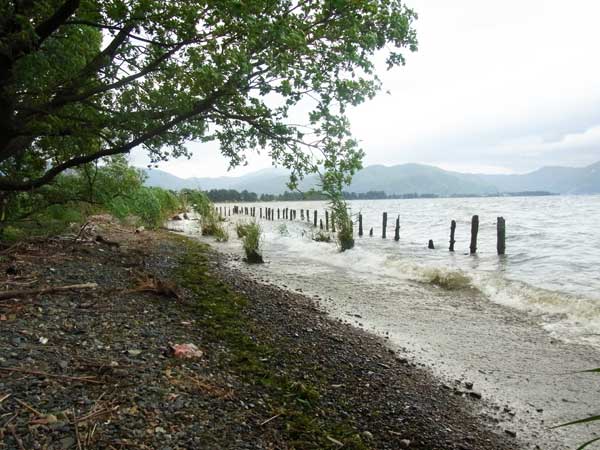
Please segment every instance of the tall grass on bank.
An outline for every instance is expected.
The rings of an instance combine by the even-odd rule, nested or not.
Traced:
[[[238,224],[236,228],[238,236],[242,239],[243,246],[246,256],[246,261],[249,263],[263,263],[264,261],[260,249],[262,233],[260,225],[256,222],[252,222],[247,224]]]

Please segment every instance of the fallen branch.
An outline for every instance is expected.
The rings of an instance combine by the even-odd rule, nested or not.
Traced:
[[[78,284],[63,286],[57,286],[42,288],[31,289],[17,290],[12,290],[4,291],[0,292],[0,299],[6,299],[31,295],[48,294],[57,292],[73,290],[77,290],[94,289],[99,286],[95,283],[86,283],[82,284]]]
[[[92,222],[88,221],[80,228],[79,232],[75,238],[74,241],[78,241],[78,240],[81,236],[87,227],[87,226]]]
[[[119,248],[120,247],[120,243],[113,241],[108,240],[103,237],[104,236],[98,235],[97,235],[95,241],[108,246],[111,247]]]
[[[76,377],[49,373],[40,371],[32,370],[17,368],[8,368],[0,367],[0,371],[20,373],[55,378],[68,380],[85,382],[95,384],[104,384],[104,383],[91,377]]]
[[[0,403],[1,403],[11,396],[10,392],[9,394],[3,395],[5,396],[0,397]]]
[[[153,293],[170,298],[179,299],[180,296],[175,285],[171,283],[158,279],[151,275],[149,275],[142,278],[138,279],[138,284],[135,288],[123,291],[126,293],[135,293],[144,292]]]

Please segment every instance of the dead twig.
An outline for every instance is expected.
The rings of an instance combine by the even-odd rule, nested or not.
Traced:
[[[5,396],[0,397],[0,404],[5,400],[11,396],[13,394],[8,393],[10,394],[3,395]]]
[[[82,450],[82,446],[81,439],[79,431],[79,427],[78,423],[76,419],[76,416],[74,408],[72,409],[73,421],[73,422],[75,430],[77,445],[78,450]]]
[[[259,426],[261,426],[261,427],[267,424],[277,418],[281,416],[282,414],[280,413],[262,422]]]
[[[67,291],[72,290],[77,290],[94,289],[99,286],[95,283],[86,283],[82,284],[78,284],[62,286],[57,286],[42,288],[31,289],[15,290],[11,290],[0,292],[0,299],[6,299],[31,295],[49,294],[57,292]]]
[[[40,417],[44,417],[44,414],[43,414],[25,402],[19,399],[15,398],[15,401],[19,404],[35,414],[36,416]]]
[[[72,422],[72,424],[84,422],[106,414],[118,409],[118,406],[111,408],[103,408],[97,411],[93,411],[89,413],[75,419],[76,420]]]
[[[8,368],[0,367],[0,371],[20,373],[61,379],[67,380],[84,382],[94,384],[105,384],[101,381],[97,380],[92,377],[77,377],[55,374],[40,371],[24,369],[20,368]]]

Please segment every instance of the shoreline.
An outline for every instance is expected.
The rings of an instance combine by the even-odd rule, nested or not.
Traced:
[[[467,393],[464,397],[384,346],[382,339],[327,317],[309,297],[261,284],[226,266],[221,255],[187,238],[152,232],[139,233],[103,224],[103,237],[121,244],[117,251],[96,242],[73,244],[60,241],[29,244],[1,262],[3,272],[10,263],[16,264],[21,278],[34,275],[54,284],[78,281],[97,281],[99,290],[87,293],[69,292],[10,302],[16,312],[2,322],[0,372],[0,432],[5,448],[18,448],[17,439],[28,449],[44,444],[57,449],[73,449],[92,434],[92,448],[129,445],[147,448],[307,449],[311,448],[501,450],[515,449],[518,441],[506,434],[496,434],[473,413],[480,401]],[[141,272],[159,279],[176,281],[179,300],[150,292],[130,292]],[[200,360],[178,360],[168,351],[171,343],[195,342],[205,354]],[[15,367],[29,372],[10,372]],[[13,279],[2,275],[4,284]],[[33,367],[44,375],[30,373]]]
[[[553,430],[552,426],[594,414],[600,393],[589,385],[595,381],[594,374],[581,374],[576,372],[600,365],[600,357],[595,347],[557,340],[547,332],[537,318],[500,304],[490,302],[483,293],[475,290],[447,290],[420,283],[408,282],[391,288],[384,277],[363,279],[359,274],[347,274],[335,265],[310,259],[311,267],[307,272],[303,269],[305,261],[296,254],[288,255],[280,249],[267,256],[267,264],[251,267],[241,263],[239,249],[235,241],[226,244],[214,243],[216,248],[228,255],[229,265],[260,282],[274,285],[291,292],[302,292],[333,318],[379,336],[393,349],[433,374],[434,378],[451,387],[456,380],[472,385],[483,398],[480,417],[498,427],[501,432],[515,433],[524,443],[522,448],[561,450],[577,446],[598,435],[595,425],[581,425]]]

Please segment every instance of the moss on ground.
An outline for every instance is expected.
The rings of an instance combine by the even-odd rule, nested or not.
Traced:
[[[341,441],[346,450],[363,450],[369,448],[351,423],[330,419],[338,414],[321,401],[321,386],[309,382],[305,377],[300,380],[278,371],[267,363],[275,357],[279,359],[289,358],[285,365],[294,366],[293,357],[267,345],[261,344],[251,337],[252,324],[244,311],[248,300],[231,289],[211,273],[207,258],[208,246],[179,236],[175,238],[187,249],[181,257],[178,273],[179,283],[193,293],[198,310],[197,321],[206,332],[207,338],[219,343],[228,350],[218,363],[221,368],[237,375],[250,385],[254,385],[268,395],[272,415],[279,415],[283,424],[278,430],[290,449],[338,449]],[[322,378],[318,372],[309,378],[314,381]]]

